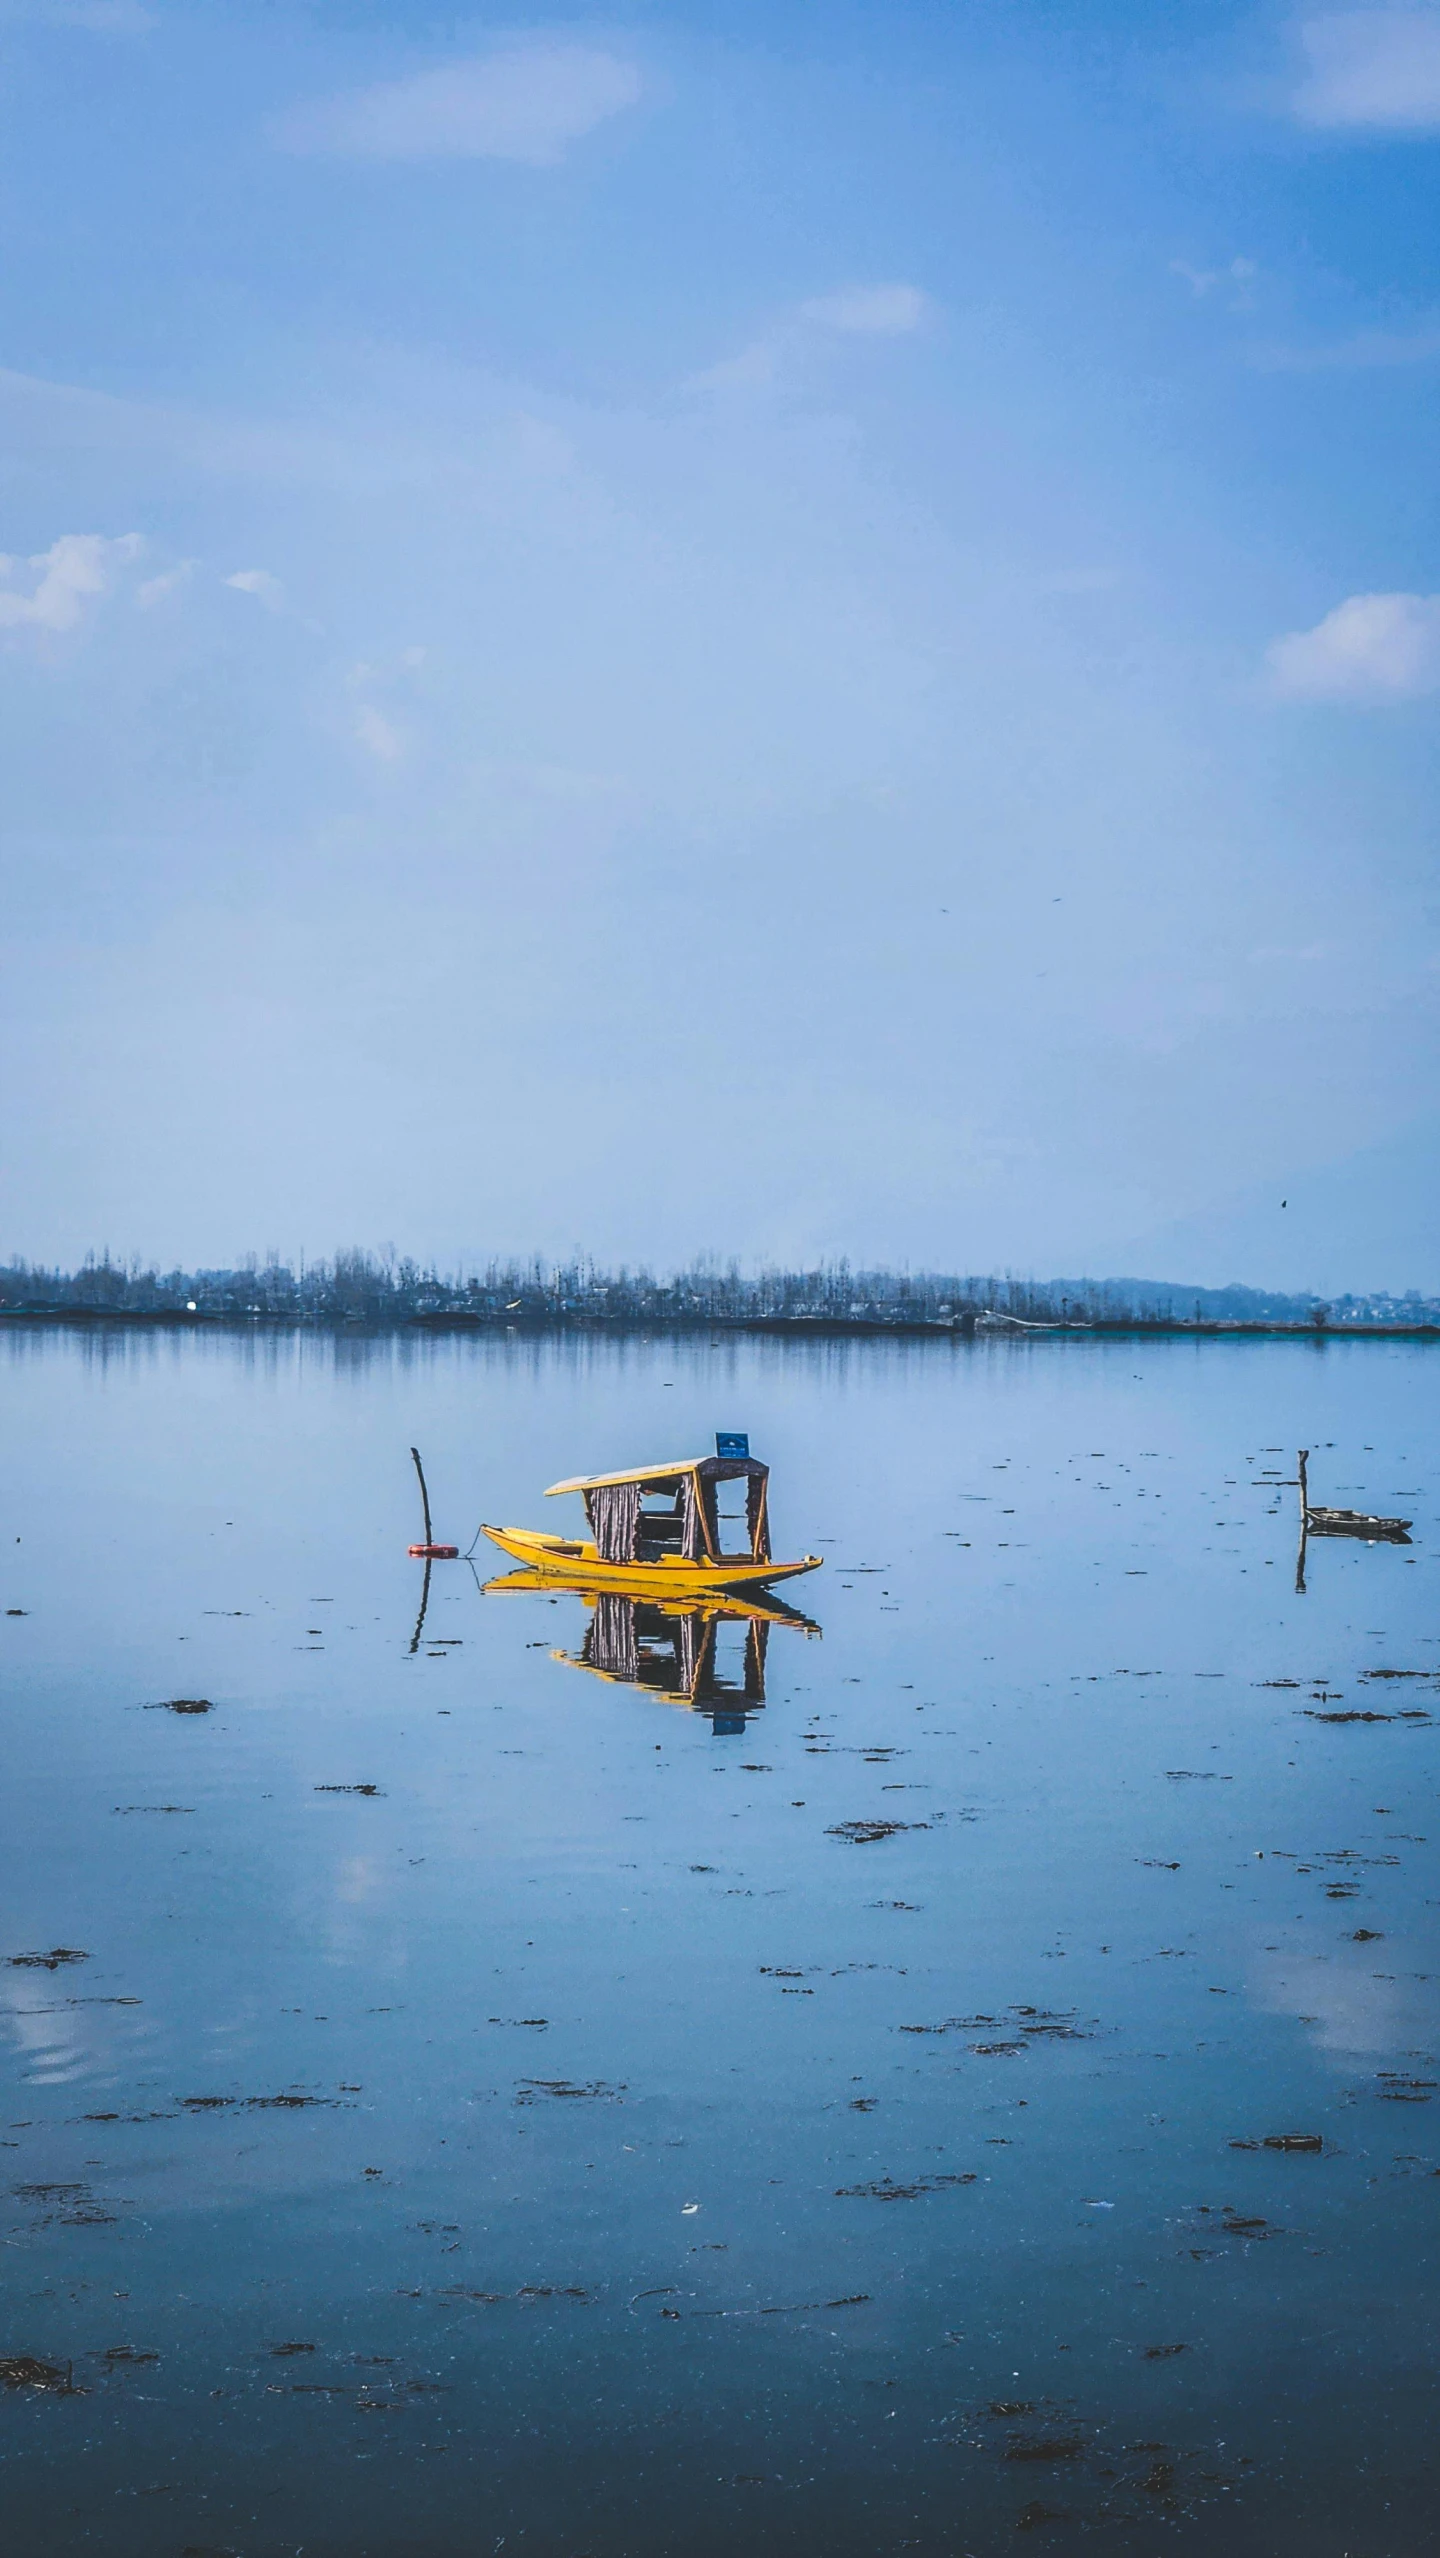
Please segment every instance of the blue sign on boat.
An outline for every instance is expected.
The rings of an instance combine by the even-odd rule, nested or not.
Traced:
[[[721,1459],[748,1459],[750,1455],[748,1433],[734,1433],[716,1432],[716,1456]]]

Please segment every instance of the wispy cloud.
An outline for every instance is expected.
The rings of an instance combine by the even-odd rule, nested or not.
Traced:
[[[1229,291],[1229,308],[1243,310],[1252,306],[1254,297],[1252,288],[1259,274],[1258,262],[1245,256],[1236,256],[1220,269],[1202,269],[1180,259],[1170,261],[1170,271],[1187,282],[1195,299],[1203,299],[1220,286]]]
[[[243,569],[228,575],[223,582],[228,587],[254,597],[273,612],[283,611],[285,597],[282,582],[270,572],[262,569]]]
[[[395,724],[373,705],[365,705],[359,710],[355,723],[355,737],[379,762],[396,762],[402,756],[404,740]]]
[[[643,84],[636,66],[597,46],[552,39],[517,41],[482,57],[288,111],[271,125],[272,140],[292,152],[386,161],[479,156],[545,167],[559,162],[571,144],[640,98]]]
[[[1309,68],[1293,98],[1294,111],[1305,124],[1328,129],[1426,130],[1440,126],[1440,7],[1353,9],[1327,13],[1302,23],[1298,37]]]
[[[928,310],[927,297],[917,288],[904,282],[852,287],[806,301],[800,307],[801,318],[814,324],[852,334],[873,335],[902,335],[920,328]]]
[[[758,339],[691,378],[689,389],[710,392],[740,392],[765,388],[800,361],[821,335],[836,333],[847,336],[892,337],[910,334],[922,326],[934,307],[921,288],[902,283],[850,286],[802,302]]]
[[[135,599],[137,606],[143,610],[153,609],[171,596],[181,591],[190,581],[196,563],[190,560],[184,560],[171,569],[157,574],[141,583],[136,590]]]
[[[57,634],[76,628],[86,612],[113,584],[117,568],[139,556],[144,544],[137,533],[114,538],[96,534],[69,534],[60,536],[47,552],[32,555],[24,565],[35,574],[30,592],[18,591],[8,583],[23,565],[15,559],[0,555],[0,577],[7,582],[0,590],[0,628],[25,628]]]
[[[1440,595],[1388,593],[1351,596],[1309,630],[1288,634],[1273,643],[1266,655],[1274,690],[1287,699],[1365,703],[1393,703],[1440,691]]]

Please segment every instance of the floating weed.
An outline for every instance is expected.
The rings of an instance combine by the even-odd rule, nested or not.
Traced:
[[[931,2193],[972,2185],[977,2182],[976,2172],[943,2173],[922,2177],[910,2182],[899,2182],[888,2177],[835,2190],[838,2199],[864,2198],[886,2202],[915,2199]]]
[[[599,2080],[578,2082],[562,2079],[526,2079],[519,2082],[514,2102],[518,2105],[531,2105],[546,2097],[559,2100],[585,2100],[620,2103],[624,2100],[625,2082],[615,2085]]]
[[[858,1819],[830,1826],[825,1834],[851,1844],[874,1843],[905,1832],[926,1830],[932,1825],[924,1822],[901,1822],[879,1819],[862,1820]]]
[[[85,2394],[73,2382],[73,2364],[58,2365],[28,2354],[0,2357],[0,2383],[9,2389],[24,2389],[67,2395]]]

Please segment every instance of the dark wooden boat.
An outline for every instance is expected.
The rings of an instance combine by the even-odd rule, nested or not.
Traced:
[[[1302,1449],[1298,1454],[1298,1471],[1303,1527],[1307,1534],[1349,1537],[1369,1542],[1384,1541],[1410,1543],[1411,1520],[1356,1512],[1352,1510],[1310,1505],[1308,1499],[1307,1468],[1308,1451]]]

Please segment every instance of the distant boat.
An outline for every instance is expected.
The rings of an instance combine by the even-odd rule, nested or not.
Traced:
[[[1310,1536],[1351,1538],[1370,1543],[1410,1544],[1411,1521],[1308,1504],[1307,1450],[1298,1451],[1298,1486],[1300,1493],[1300,1530],[1295,1583],[1296,1593],[1304,1595],[1308,1540]]]
[[[748,1442],[739,1437],[723,1442],[716,1456],[669,1461],[586,1478],[568,1479],[548,1488],[546,1497],[580,1494],[592,1535],[583,1541],[520,1528],[484,1526],[484,1533],[494,1544],[532,1572],[588,1590],[619,1589],[642,1595],[683,1597],[755,1588],[816,1569],[824,1559],[810,1554],[794,1561],[776,1561],[771,1554],[768,1517],[768,1467],[748,1455]],[[746,1484],[745,1552],[723,1552],[717,1488],[733,1480]]]
[[[1384,1540],[1410,1542],[1409,1533],[1412,1522],[1407,1519],[1359,1513],[1351,1510],[1310,1505],[1308,1499],[1307,1468],[1308,1449],[1298,1451],[1298,1474],[1303,1526],[1308,1534],[1342,1536],[1369,1541]]]

